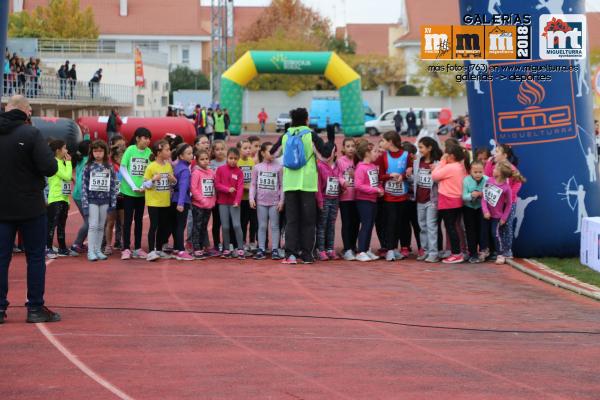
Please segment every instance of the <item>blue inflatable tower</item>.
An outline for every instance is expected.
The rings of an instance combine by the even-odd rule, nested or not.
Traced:
[[[531,40],[532,59],[525,61],[476,61],[493,69],[493,81],[467,82],[468,105],[473,135],[473,149],[487,147],[493,149],[498,143],[511,145],[520,161],[518,167],[527,180],[520,192],[517,200],[514,251],[519,257],[548,256],[565,257],[579,255],[581,220],[586,216],[600,216],[600,183],[598,179],[598,159],[593,126],[593,91],[591,87],[589,62],[587,58],[576,60],[547,59],[561,52],[563,48],[577,48],[577,34],[584,38],[588,35],[585,23],[575,22],[563,31],[575,31],[568,35],[558,34],[550,38],[544,29],[559,20],[578,20],[576,14],[585,15],[585,0],[460,0],[461,16],[479,14],[491,18],[491,14],[531,14]],[[511,75],[546,75],[546,80],[525,80]]]

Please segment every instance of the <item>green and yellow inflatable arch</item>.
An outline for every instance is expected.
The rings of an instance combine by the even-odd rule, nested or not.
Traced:
[[[230,134],[237,135],[241,134],[243,91],[245,86],[260,73],[285,74],[300,74],[323,75],[339,89],[342,117],[342,127],[346,136],[361,136],[364,132],[364,111],[362,97],[360,76],[351,68],[334,52],[302,52],[280,51],[248,51],[231,66],[221,77],[220,96],[221,107],[228,109],[231,118],[230,127]]]

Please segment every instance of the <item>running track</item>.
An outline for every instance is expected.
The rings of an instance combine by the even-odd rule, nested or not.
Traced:
[[[346,399],[597,399],[600,392],[600,304],[539,282],[507,266],[483,265],[428,265],[411,261],[396,263],[377,262],[365,264],[341,262],[289,267],[271,262],[211,260],[185,263],[169,260],[150,264],[143,261],[121,262],[116,256],[103,263],[88,263],[83,257],[57,259],[48,266],[46,303],[63,314],[63,322],[36,326],[24,323],[25,309],[20,307],[25,297],[24,256],[16,256],[12,264],[9,319],[0,329],[2,356],[0,363],[0,399]],[[79,220],[74,215],[69,224],[69,238],[73,237]]]

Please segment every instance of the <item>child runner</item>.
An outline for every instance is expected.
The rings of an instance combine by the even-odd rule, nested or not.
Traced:
[[[216,202],[215,179],[215,172],[209,166],[209,153],[203,149],[196,152],[196,165],[192,173],[191,183],[192,203],[193,225],[192,234],[193,254],[195,259],[205,259],[210,255],[204,252],[204,245],[208,233],[207,227],[210,216],[214,209]]]
[[[386,219],[384,205],[384,197],[377,197],[377,213],[375,223],[375,231],[379,240],[380,246],[377,255],[384,258],[387,254],[387,249],[385,248],[387,244],[386,235]],[[383,138],[377,144],[378,154],[384,153],[383,147],[385,146]],[[396,254],[400,253],[396,250],[394,250],[395,255]]]
[[[220,256],[222,250],[221,233],[221,227],[219,209],[217,205],[215,205],[212,210],[212,227],[213,249],[209,251],[209,256]],[[227,151],[225,143],[223,140],[215,140],[213,143],[210,155],[210,160],[209,167],[214,173],[221,166],[226,164],[226,159]]]
[[[463,211],[463,216],[467,238],[469,255],[469,262],[474,263],[483,262],[478,258],[479,250],[488,248],[488,233],[482,230],[482,224],[483,216],[481,206],[484,188],[488,179],[484,174],[484,164],[480,161],[476,161],[471,164],[470,175],[464,178],[463,185],[463,200],[464,204]]]
[[[173,225],[174,247],[174,255],[177,260],[184,261],[189,261],[195,259],[189,253],[185,251],[184,236],[187,219],[191,201],[189,193],[191,175],[190,168],[190,164],[193,158],[193,151],[191,146],[186,143],[179,144],[174,153],[178,160],[175,165],[173,173],[177,183],[174,188],[171,199],[170,220]]]
[[[432,170],[440,160],[443,154],[436,140],[430,137],[424,137],[418,142],[419,154],[413,163],[415,197],[417,205],[417,211],[419,223],[421,230],[421,243],[425,252],[416,259],[430,263],[439,262],[438,249],[438,187],[437,183],[433,182],[431,175]]]
[[[223,233],[223,247],[222,258],[231,258],[233,255],[229,249],[230,241],[230,218],[232,224],[238,247],[237,256],[240,260],[245,258],[245,253],[243,247],[243,241],[240,218],[240,205],[244,190],[244,178],[242,170],[237,166],[240,155],[238,148],[230,148],[227,153],[227,163],[217,169],[215,180],[215,185],[217,193],[217,203],[219,206],[220,217]]]
[[[249,140],[241,140],[238,144],[238,148],[240,152],[240,157],[238,161],[238,167],[242,170],[244,185],[244,192],[241,204],[241,225],[244,242],[241,244],[237,243],[238,247],[242,247],[249,251],[252,251],[256,249],[255,237],[258,226],[256,214],[256,210],[251,209],[249,201],[249,192],[252,176],[252,170],[255,164],[254,158],[252,156],[252,148]]]
[[[375,220],[376,208],[376,200],[378,196],[384,196],[384,191],[379,182],[379,168],[373,163],[375,159],[375,155],[369,148],[368,142],[362,142],[358,145],[357,152],[357,156],[360,161],[357,166],[354,177],[356,201],[360,222],[360,229],[358,237],[358,253],[356,260],[364,262],[376,260],[380,258],[370,251],[370,245],[373,228]]]
[[[82,200],[81,202],[82,194],[82,174],[87,164],[90,147],[90,140],[84,140],[79,144],[77,153],[72,161],[75,165],[75,182],[72,197],[84,221],[78,231],[76,238],[71,247],[71,250],[81,254],[85,251],[84,242],[88,233],[88,218],[83,213]]]
[[[117,248],[117,245],[121,246],[122,240],[122,232],[119,226],[122,226],[124,214],[123,205],[123,196],[120,192],[120,187],[122,179],[120,171],[120,163],[125,150],[122,147],[116,146],[111,149],[111,164],[117,180],[117,196],[115,209],[108,211],[105,233],[106,244],[104,250],[105,255],[111,255],[113,251],[113,228],[115,233],[114,248]]]
[[[71,157],[68,152],[65,142],[61,140],[55,140],[50,143],[50,148],[54,152],[58,165],[58,169],[56,174],[48,179],[49,192],[48,196],[47,217],[48,222],[47,239],[47,258],[55,258],[58,256],[76,256],[78,253],[69,250],[66,245],[65,238],[65,230],[69,207],[69,197],[72,192],[72,170]],[[53,248],[54,234],[56,229],[59,246],[58,253],[54,252]]]
[[[407,203],[407,215],[409,219],[409,226],[403,237],[402,235],[399,241],[406,243],[410,251],[412,237],[412,233],[414,232],[415,239],[417,246],[417,258],[424,259],[425,255],[424,249],[422,247],[421,239],[420,235],[421,231],[418,221],[418,215],[414,187],[415,179],[414,174],[407,175],[407,182],[409,186],[409,199]],[[409,142],[403,142],[402,144],[403,150],[407,152],[413,156],[413,161],[417,151],[416,146]]]
[[[399,240],[406,237],[406,232],[410,229],[410,225],[407,206],[409,198],[408,185],[406,181],[407,175],[412,173],[413,161],[412,155],[403,150],[400,135],[395,132],[386,132],[383,136],[382,147],[384,151],[377,160],[380,177],[385,189],[384,200],[384,209],[386,217],[386,225],[385,238],[387,243],[383,245],[387,250],[386,261],[400,260],[408,256],[410,243],[402,243],[401,253],[393,251],[397,248]]]
[[[257,209],[258,223],[258,250],[253,259],[260,260],[265,259],[266,245],[268,226],[271,225],[271,243],[272,247],[271,258],[274,260],[280,260],[281,256],[278,248],[280,236],[279,221],[279,214],[283,207],[284,198],[282,188],[283,169],[270,152],[272,146],[272,142],[266,142],[261,145],[258,155],[259,164],[255,166],[252,172],[252,178],[249,196],[250,205],[253,209]]]
[[[446,147],[444,155],[438,165],[433,168],[432,173],[432,179],[439,184],[438,191],[438,209],[439,217],[443,222],[450,240],[451,246],[451,255],[442,261],[444,263],[459,263],[464,262],[464,257],[460,248],[460,241],[457,230],[457,221],[461,214],[462,206],[462,199],[463,181],[469,167],[468,162],[465,156],[465,150],[459,146],[451,145]]]
[[[101,250],[104,228],[109,210],[114,210],[116,206],[118,190],[118,181],[113,168],[109,163],[108,146],[103,140],[96,140],[91,144],[89,157],[84,171],[82,175],[82,205],[84,213],[88,218],[89,222],[88,241],[88,261],[106,260],[108,258]]]
[[[198,152],[202,150],[210,153],[210,141],[207,135],[201,134],[194,139],[193,157],[190,168],[190,173],[196,165],[196,156]],[[192,235],[193,219],[192,210],[190,209],[187,214],[187,239],[185,245],[186,249],[192,249]],[[209,119],[209,114],[207,114],[207,122]]]
[[[171,162],[171,152],[167,140],[158,140],[152,147],[152,155],[149,157],[151,162],[146,169],[144,176],[145,200],[147,205],[150,222],[150,227],[148,233],[148,244],[149,252],[146,258],[147,261],[154,261],[160,258],[170,258],[167,254],[162,251],[162,246],[166,242],[169,232],[169,214],[171,185],[176,183]]]
[[[507,256],[511,250],[509,246],[510,244],[506,239],[505,231],[508,229],[507,223],[512,207],[512,196],[509,179],[513,174],[512,165],[507,161],[500,161],[495,166],[493,172],[493,177],[489,178],[485,186],[482,207],[484,218],[487,222],[483,225],[489,225],[492,231],[498,253],[496,264],[504,264]],[[486,253],[486,249],[484,249],[480,258],[485,259]]]
[[[340,188],[337,168],[335,163],[336,149],[334,142],[328,142],[320,155],[318,162],[319,192],[322,193],[322,201],[323,205],[319,217],[317,228],[317,248],[319,252],[319,258],[321,261],[334,260],[338,259],[334,249],[335,229],[335,223],[337,216],[339,206]]]
[[[359,223],[358,213],[356,207],[354,182],[356,147],[354,139],[350,138],[345,138],[342,143],[342,152],[343,156],[337,160],[336,165],[339,175],[339,182],[341,189],[341,193],[339,206],[342,226],[341,226],[343,246],[343,256],[344,260],[351,261],[355,259],[356,244],[358,235]]]
[[[248,137],[248,140],[250,143],[251,148],[250,153],[251,158],[255,161],[255,164],[259,163],[259,154],[261,146],[260,140],[261,142],[261,139],[257,136],[253,135]]]
[[[151,132],[145,128],[137,128],[132,139],[132,144],[128,147],[123,156],[121,161],[120,170],[122,177],[120,192],[123,196],[124,219],[123,230],[123,248],[121,256],[121,260],[128,260],[132,258],[147,258],[148,254],[141,249],[143,222],[143,217],[145,205],[144,186],[144,175],[149,162],[151,151],[148,147],[151,139]],[[134,245],[135,251],[130,251],[131,237],[131,226],[135,219]]]

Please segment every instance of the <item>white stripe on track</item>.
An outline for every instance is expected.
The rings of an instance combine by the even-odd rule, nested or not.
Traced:
[[[47,328],[44,323],[35,324],[38,329],[49,342],[73,364],[87,376],[122,400],[134,400],[134,399],[112,384],[95,372],[78,358],[78,357],[69,351]],[[46,264],[50,264],[55,260],[48,260]]]

